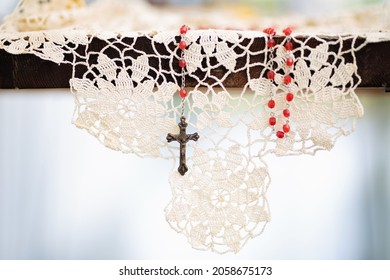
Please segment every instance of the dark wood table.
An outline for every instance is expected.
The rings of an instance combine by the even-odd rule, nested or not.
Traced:
[[[69,81],[72,75],[72,64],[57,64],[53,62],[42,59],[34,55],[28,54],[16,55],[10,54],[3,50],[0,50],[0,88],[6,89],[51,88],[69,88]],[[384,42],[369,43],[359,50],[356,54],[358,73],[362,79],[360,87],[390,87],[390,41]],[[247,73],[242,71],[231,75],[223,82],[226,87],[242,87],[247,81]],[[140,48],[150,46],[150,39],[145,37],[137,40]],[[90,47],[96,49],[102,48],[106,42],[93,39]],[[265,42],[263,38],[259,38],[253,45],[255,47],[263,47]],[[188,86],[194,85],[194,81],[188,79]],[[224,71],[224,69],[216,69],[215,72]],[[255,75],[257,75],[261,69],[257,69]],[[362,42],[365,39],[361,38]],[[317,43],[313,42],[314,46]]]

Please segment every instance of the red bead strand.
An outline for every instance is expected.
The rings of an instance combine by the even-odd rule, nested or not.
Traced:
[[[178,45],[178,47],[181,51],[181,57],[178,62],[178,66],[183,70],[181,70],[182,78],[182,82],[179,94],[183,101],[184,102],[184,100],[187,96],[187,91],[185,88],[185,69],[187,65],[187,63],[185,59],[184,58],[184,50],[188,47],[186,41],[185,43],[184,37],[190,29],[187,25],[183,25],[180,29],[179,32],[181,36],[181,39]],[[184,103],[183,104],[184,107]]]
[[[289,124],[290,118],[291,113],[289,107],[294,98],[294,94],[291,92],[291,88],[292,78],[291,74],[294,64],[294,59],[292,51],[293,47],[291,40],[292,28],[288,27],[283,30],[283,32],[286,37],[286,42],[284,46],[287,53],[285,60],[286,70],[286,74],[283,79],[284,84],[287,86],[287,93],[285,97],[286,101],[286,107],[282,113],[286,120],[285,124],[282,127],[282,131],[277,131],[277,137],[281,139],[288,135],[291,129]]]
[[[273,69],[274,67],[274,63],[273,59],[274,55],[274,49],[276,44],[274,39],[272,38],[276,34],[275,30],[271,27],[264,29],[263,31],[267,36],[266,46],[268,50],[267,57],[269,56],[269,64],[268,69],[266,73],[267,78],[272,84],[275,78],[275,73]],[[270,116],[268,121],[273,130],[275,129],[276,122],[276,118],[274,117],[274,113],[273,111],[276,105],[274,98],[272,89],[271,88],[269,93],[270,97],[270,100],[269,100],[267,105],[270,110]]]

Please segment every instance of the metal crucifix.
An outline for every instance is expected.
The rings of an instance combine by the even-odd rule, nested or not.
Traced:
[[[182,116],[178,125],[180,129],[180,130],[179,134],[174,135],[170,133],[169,132],[166,138],[168,142],[176,141],[179,142],[180,146],[180,164],[178,168],[178,171],[183,177],[185,174],[188,170],[188,168],[186,164],[186,143],[190,141],[191,140],[196,141],[199,139],[199,135],[196,132],[192,134],[186,134],[186,129],[188,125],[186,122],[186,117]]]

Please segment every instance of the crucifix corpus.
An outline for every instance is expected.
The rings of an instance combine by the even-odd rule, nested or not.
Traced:
[[[186,144],[191,140],[196,141],[200,138],[199,137],[198,133],[196,132],[192,134],[186,134],[186,129],[188,125],[186,122],[186,119],[183,115],[180,120],[180,123],[178,123],[180,130],[179,134],[174,135],[170,133],[169,132],[166,138],[168,142],[176,141],[179,142],[180,146],[180,164],[178,168],[178,171],[183,177],[185,174],[188,170],[188,168],[186,164]]]

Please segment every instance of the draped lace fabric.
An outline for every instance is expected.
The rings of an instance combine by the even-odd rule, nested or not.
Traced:
[[[181,177],[176,170],[179,153],[178,146],[165,140],[167,133],[177,133],[182,101],[178,96],[181,70],[176,66],[179,57],[177,32],[170,31],[152,32],[99,32],[81,28],[18,32],[7,31],[12,22],[8,20],[0,39],[0,47],[13,54],[30,53],[57,63],[69,63],[73,65],[73,75],[70,82],[75,101],[74,125],[88,132],[110,149],[143,157],[164,158],[174,163],[169,180],[172,192],[172,199],[166,209],[166,219],[173,229],[185,235],[194,248],[222,253],[239,251],[248,240],[262,233],[270,219],[267,192],[270,182],[266,161],[267,155],[273,154],[278,156],[312,154],[319,150],[330,150],[339,136],[353,132],[356,119],[363,115],[363,109],[354,91],[360,82],[357,72],[355,53],[367,42],[359,36],[336,36],[323,38],[316,36],[301,36],[293,38],[295,62],[292,72],[293,82],[289,89],[296,95],[290,107],[291,112],[289,137],[279,140],[268,123],[270,112],[266,105],[272,90],[276,101],[275,116],[281,116],[287,87],[282,83],[286,54],[283,46],[286,39],[281,38],[275,53],[275,82],[266,79],[266,72],[270,64],[265,46],[266,38],[261,32],[243,31],[199,30],[190,31],[183,37],[189,46],[183,55],[187,62],[186,79],[195,81],[195,87],[189,89],[188,97],[185,101],[185,113],[189,124],[188,131],[198,131],[200,140],[187,145],[189,173]],[[226,80],[241,75],[246,77],[243,87],[238,89],[225,88]],[[282,116],[275,129],[281,129]]]

